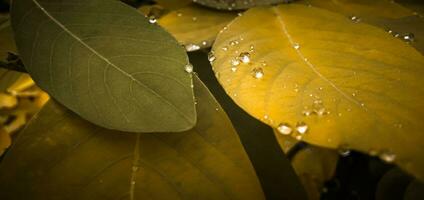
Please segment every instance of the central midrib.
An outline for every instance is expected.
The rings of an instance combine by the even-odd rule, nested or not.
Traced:
[[[172,107],[176,110],[179,115],[183,116],[185,120],[186,120],[191,124],[192,120],[180,111],[177,106],[173,104],[155,91],[149,87],[133,77],[132,75],[126,72],[111,62],[105,57],[100,54],[94,49],[92,48],[83,41],[71,31],[68,29],[60,22],[44,9],[44,7],[36,0],[32,0],[35,5],[51,20],[61,28],[72,37],[97,56],[106,62],[106,63],[114,68],[126,76],[130,78],[134,81],[141,86],[145,88],[151,93],[156,96],[164,102]]]

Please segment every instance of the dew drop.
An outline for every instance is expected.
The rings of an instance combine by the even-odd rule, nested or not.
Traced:
[[[239,44],[240,43],[236,40],[232,40],[234,41],[230,41],[229,44],[230,46],[234,46]]]
[[[413,33],[407,33],[402,36],[403,41],[408,42],[406,43],[410,43],[414,41],[415,37]]]
[[[346,157],[350,155],[351,151],[348,147],[347,145],[341,145],[338,149],[339,156],[340,154],[342,157]]]
[[[188,73],[192,73],[193,71],[193,65],[189,63],[189,65],[188,63],[185,67],[185,71]]]
[[[234,66],[238,66],[240,63],[241,62],[237,59],[232,59],[231,61],[231,65]]]
[[[155,16],[151,15],[153,16],[149,16],[149,23],[151,24],[155,24],[157,22],[157,18],[156,20]]]
[[[135,181],[131,181],[131,185],[135,185],[137,183]]]
[[[177,16],[180,17],[182,16],[182,13],[181,12],[177,12]]]
[[[353,15],[349,17],[350,20],[356,23],[360,22],[362,20],[357,16]]]
[[[297,50],[300,49],[300,45],[298,43],[294,43],[296,44],[293,44],[293,48]]]
[[[386,162],[391,163],[395,161],[396,157],[397,156],[393,153],[389,151],[383,151],[380,155],[380,159],[381,159]]]
[[[232,66],[231,69],[232,72],[236,72],[237,71],[237,67],[236,66]]]
[[[242,52],[241,54],[240,52],[239,59],[240,61],[246,64],[250,62],[250,53],[246,52]]]
[[[215,57],[214,51],[210,51],[208,54],[208,59],[210,63],[213,63],[216,59],[216,55]]]
[[[280,133],[284,135],[289,135],[291,134],[293,130],[289,124],[285,123],[280,123],[277,128]]]
[[[229,49],[227,48],[229,47],[226,46],[222,47],[223,52],[224,51],[227,51]]]
[[[255,68],[252,70],[252,74],[254,78],[259,79],[263,78],[264,74],[264,73],[262,68]]]
[[[308,130],[309,128],[306,123],[302,122],[298,122],[296,125],[296,131],[301,134],[305,134]]]
[[[206,41],[202,41],[201,45],[202,44],[204,46],[205,46],[209,43]]]
[[[192,17],[193,22],[194,21],[197,21],[197,17]]]
[[[192,52],[190,51],[195,51],[200,49],[200,46],[195,44],[187,44],[185,47],[187,51]]]

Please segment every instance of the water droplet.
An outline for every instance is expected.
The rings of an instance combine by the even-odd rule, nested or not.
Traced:
[[[216,59],[216,56],[214,55],[214,51],[210,51],[208,54],[208,58],[209,62],[213,63]]]
[[[280,133],[284,135],[289,135],[291,134],[293,130],[289,124],[285,123],[280,123],[277,128]]]
[[[232,72],[236,72],[237,71],[237,67],[236,66],[232,66],[231,69]]]
[[[345,157],[349,156],[351,152],[348,146],[346,145],[341,145],[338,149],[339,156],[340,155],[342,156]]]
[[[305,110],[301,113],[305,116],[309,116],[314,113],[310,110]]]
[[[264,119],[267,120],[269,119],[269,116],[268,115],[264,115]]]
[[[305,134],[308,130],[309,128],[306,123],[302,122],[298,122],[296,125],[296,131],[301,134]]]
[[[413,33],[407,33],[402,36],[403,41],[410,43],[414,41],[415,37]]]
[[[294,43],[296,44],[293,44],[293,48],[297,50],[298,49],[300,49],[300,45],[298,43]]]
[[[209,43],[206,41],[202,41],[202,45],[205,46]]]
[[[242,16],[244,14],[240,12],[236,14],[239,16]]]
[[[180,17],[182,16],[182,13],[181,12],[177,12],[177,16]]]
[[[230,46],[234,46],[239,44],[240,43],[236,40],[232,40],[234,41],[230,41],[229,44]]]
[[[223,52],[224,51],[227,51],[229,49],[227,48],[229,47],[226,46],[222,47]]]
[[[187,44],[185,47],[187,52],[188,50],[189,52],[199,50],[200,48],[200,46],[195,44]]]
[[[156,20],[155,16],[151,15],[153,16],[149,16],[149,23],[154,24],[157,22],[157,18]]]
[[[380,155],[380,159],[381,159],[386,162],[390,163],[395,161],[396,157],[396,156],[393,152],[389,151],[383,151]]]
[[[246,64],[250,62],[250,53],[246,52],[242,52],[241,54],[240,52],[239,59],[240,61]]]
[[[254,52],[254,45],[250,45],[249,50],[250,52]]]
[[[234,66],[238,66],[240,63],[241,62],[237,59],[232,59],[231,61],[231,65]]]
[[[262,68],[255,68],[252,70],[252,74],[254,78],[259,79],[263,78],[264,74],[264,73]]]
[[[131,181],[131,185],[135,185],[136,183],[136,181]]]
[[[350,20],[356,23],[360,22],[362,20],[357,16],[353,15],[349,17]]]
[[[188,63],[185,67],[185,71],[188,73],[192,73],[193,71],[193,65],[189,63],[189,65]]]
[[[215,108],[216,111],[219,111],[219,108]]]
[[[197,17],[192,17],[193,22],[194,21],[197,21]]]

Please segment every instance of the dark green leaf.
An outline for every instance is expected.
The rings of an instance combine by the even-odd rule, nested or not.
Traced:
[[[106,128],[132,132],[173,132],[187,130],[194,126],[196,120],[191,75],[186,73],[184,69],[188,62],[187,56],[184,50],[171,35],[155,24],[149,23],[148,19],[134,9],[116,0],[84,0],[62,1],[36,0],[13,1],[12,12],[12,23],[19,52],[27,70],[39,86],[61,103],[84,118],[96,124]]]

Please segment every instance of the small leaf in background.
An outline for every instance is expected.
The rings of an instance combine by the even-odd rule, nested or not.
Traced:
[[[382,29],[365,24],[339,14],[322,9],[300,5],[289,4],[272,7],[261,7],[250,9],[231,23],[226,31],[219,34],[213,47],[213,64],[214,70],[221,84],[234,101],[253,116],[278,129],[287,130],[283,133],[316,145],[332,148],[347,147],[377,156],[390,163],[395,162],[405,170],[424,180],[424,159],[421,155],[421,147],[424,142],[422,119],[424,115],[424,95],[422,74],[424,74],[424,56],[408,44],[388,34]],[[230,48],[229,43],[243,40],[236,46]]]
[[[225,12],[213,10],[193,4],[190,4],[185,7],[173,11],[165,15],[158,20],[159,24],[173,35],[179,42],[185,46],[187,51],[195,51],[204,48],[210,47],[219,31],[223,28],[233,19],[238,15],[233,12]]]
[[[220,1],[214,0],[193,0],[193,2],[195,2],[205,6],[222,10],[234,10],[247,9],[252,7],[259,6],[270,5],[280,3],[287,3],[291,1],[292,0],[248,0],[250,1],[244,0],[218,0]]]
[[[158,3],[157,4],[169,10],[176,10],[184,7],[187,6],[193,2],[192,0],[156,0],[154,1]]]
[[[136,10],[116,0],[81,0],[69,2],[54,2],[22,0],[13,2],[12,11],[12,23],[19,52],[27,70],[31,76],[40,87],[65,106],[84,118],[98,125],[111,129],[133,132],[174,132],[188,130],[196,124],[196,117],[191,75],[184,70],[189,63],[185,51],[172,36],[156,24],[152,23]]]
[[[322,190],[325,182],[333,178],[335,173],[338,161],[339,156],[337,151],[329,149],[319,147],[311,145],[304,144],[305,146],[299,149],[295,149],[301,142],[289,136],[283,135],[276,130],[275,135],[281,147],[288,156],[290,156],[291,151],[295,151],[293,156],[291,159],[292,165],[303,184],[308,194],[308,200],[319,200],[321,195]]]
[[[407,188],[406,187],[405,194],[403,200],[413,200],[424,199],[424,183],[421,182],[417,180],[412,180],[414,181],[411,181]]]
[[[381,179],[378,184],[375,199],[378,200],[398,200],[403,199],[404,194],[406,189],[409,184],[413,179],[398,168],[393,168],[387,172]]]
[[[159,133],[155,134],[141,133],[136,134],[109,130],[98,127],[82,119],[54,101],[47,104],[25,129],[14,146],[5,158],[0,168],[0,197],[7,199],[62,199],[66,198],[77,199],[191,199],[264,199],[259,183],[247,156],[228,118],[223,110],[200,80],[195,77],[195,86],[199,121],[194,129],[180,133]]]

